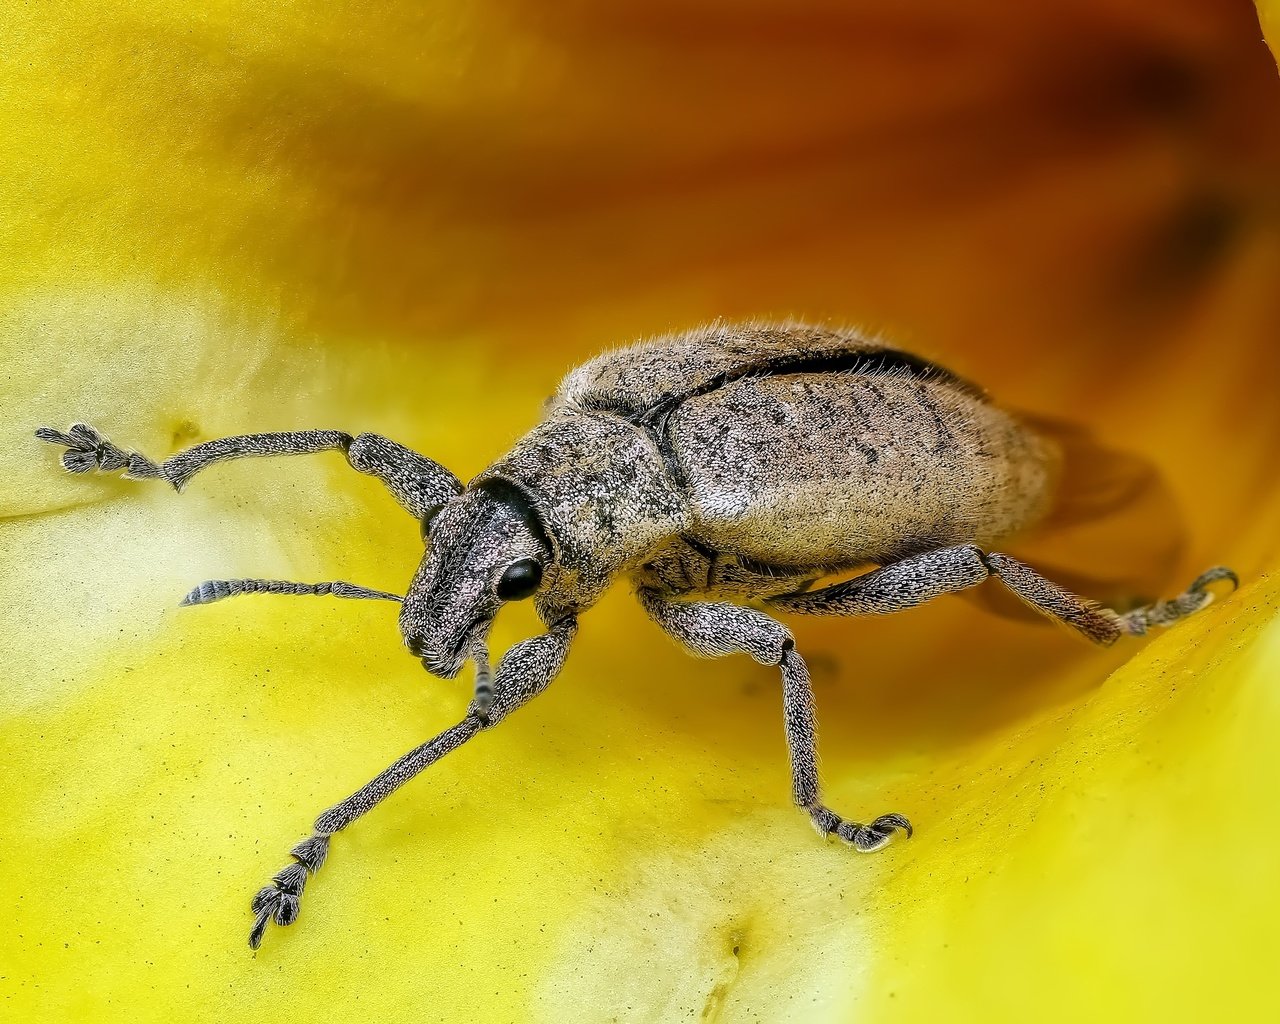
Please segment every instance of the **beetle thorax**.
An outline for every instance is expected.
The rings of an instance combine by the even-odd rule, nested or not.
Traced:
[[[515,482],[529,497],[554,546],[554,565],[545,600],[579,609],[594,602],[616,574],[630,567],[687,525],[688,518],[684,496],[671,480],[659,451],[645,431],[617,417],[564,410],[540,424],[478,479],[498,477]]]

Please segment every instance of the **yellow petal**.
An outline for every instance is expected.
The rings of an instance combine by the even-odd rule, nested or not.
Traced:
[[[5,11],[0,166],[0,581],[4,789],[0,796],[0,893],[13,925],[0,932],[0,1005],[12,1019],[686,1020],[1271,1019],[1277,1014],[1270,935],[1280,902],[1272,796],[1277,772],[1277,447],[1278,77],[1249,11],[1215,3],[838,10],[825,5],[373,6],[204,7],[199,13],[151,0]],[[1239,569],[1246,588],[1167,634],[1106,652],[951,601],[882,621],[796,623],[816,678],[829,802],[849,814],[908,813],[917,835],[871,858],[820,842],[790,806],[775,673],[735,659],[695,663],[656,633],[621,588],[588,616],[565,675],[535,705],[454,755],[338,839],[293,928],[274,931],[255,958],[245,949],[249,902],[319,812],[463,712],[466,683],[431,680],[402,651],[390,605],[260,598],[180,611],[175,603],[198,579],[254,575],[403,587],[421,551],[415,524],[335,455],[218,468],[177,496],[154,484],[66,477],[30,430],[82,418],[153,457],[226,433],[319,426],[385,432],[470,476],[528,427],[562,371],[606,344],[712,317],[792,314],[877,322],[1023,407],[1076,418],[1158,461],[1188,513],[1185,578],[1218,561]],[[526,611],[498,623],[502,645],[533,631]]]
[[[1256,0],[1262,28],[1274,53],[1276,44],[1277,30],[1280,26],[1280,6],[1271,0]]]

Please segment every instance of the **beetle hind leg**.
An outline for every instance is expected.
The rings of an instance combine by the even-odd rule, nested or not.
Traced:
[[[1007,555],[995,553],[985,556],[985,562],[1000,581],[1027,604],[1049,617],[1059,620],[1100,645],[1110,645],[1124,635],[1144,636],[1150,628],[1168,626],[1208,606],[1215,597],[1209,587],[1216,582],[1227,581],[1234,588],[1238,586],[1238,578],[1232,570],[1219,566],[1202,573],[1181,595],[1165,601],[1159,601],[1122,614],[1080,597],[1040,575],[1023,563]]]
[[[1210,586],[1221,581],[1238,586],[1236,574],[1226,567],[1215,567],[1202,574],[1179,596],[1121,613],[1075,594],[1048,579],[1014,557],[998,553],[985,553],[973,543],[934,550],[890,563],[866,574],[820,589],[765,598],[768,605],[783,611],[802,614],[859,616],[890,613],[908,609],[945,594],[960,592],[995,578],[1029,607],[1070,627],[1099,645],[1110,645],[1124,635],[1144,635],[1150,628],[1168,626],[1206,607],[1215,598]]]

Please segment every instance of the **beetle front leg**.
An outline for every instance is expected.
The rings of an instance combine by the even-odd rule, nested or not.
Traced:
[[[821,802],[817,762],[814,701],[806,664],[795,648],[793,635],[786,627],[759,611],[725,603],[666,601],[654,591],[640,590],[639,597],[648,614],[669,634],[700,656],[715,657],[744,652],[759,663],[779,666],[783,684],[784,723],[791,764],[794,803],[808,812],[815,827],[824,835],[835,835],[863,853],[882,848],[899,828],[910,836],[913,829],[906,818],[898,814],[885,814],[866,824],[845,820]]]
[[[373,808],[443,756],[494,725],[543,691],[558,674],[577,628],[576,618],[568,617],[552,624],[547,632],[516,644],[505,654],[494,676],[492,697],[483,709],[474,701],[463,720],[401,757],[358,791],[321,814],[314,823],[315,834],[294,847],[291,854],[295,861],[274,876],[271,884],[260,890],[251,902],[255,921],[248,940],[252,949],[259,948],[268,923],[286,926],[297,920],[302,892],[309,877],[318,871],[326,859],[331,838]]]
[[[95,428],[78,422],[65,433],[44,426],[34,433],[38,439],[68,448],[60,458],[65,469],[72,473],[125,471],[126,477],[137,480],[154,479],[167,481],[180,492],[194,475],[217,463],[249,457],[268,457],[316,453],[336,449],[342,449],[353,469],[380,479],[400,505],[421,521],[427,512],[462,490],[456,476],[439,464],[387,438],[368,433],[355,436],[337,430],[311,430],[240,435],[203,442],[178,453],[159,463],[141,454],[118,447]]]

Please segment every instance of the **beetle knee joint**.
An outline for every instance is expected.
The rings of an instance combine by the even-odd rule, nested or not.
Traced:
[[[361,472],[371,474],[375,471],[379,463],[378,454],[378,441],[382,440],[379,435],[368,433],[362,433],[353,438],[348,438],[344,451],[352,467]]]
[[[992,576],[997,575],[998,571],[997,564],[1000,558],[999,554],[988,553],[976,544],[971,544],[965,546],[974,556],[988,571]]]

